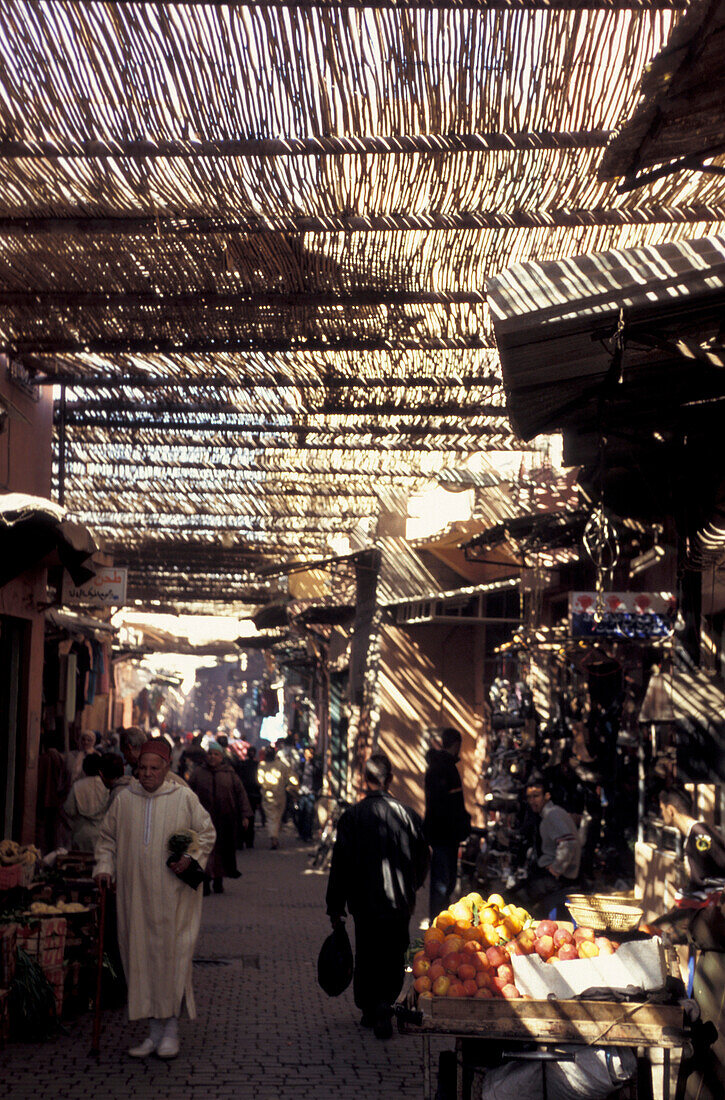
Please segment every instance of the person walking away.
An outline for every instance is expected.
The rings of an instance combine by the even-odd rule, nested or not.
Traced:
[[[320,791],[322,782],[321,767],[314,757],[313,749],[308,746],[304,749],[303,762],[300,778],[297,817],[297,826],[299,835],[303,842],[308,843],[312,840],[314,824],[314,812],[315,800]]]
[[[72,850],[93,853],[100,826],[109,804],[109,792],[100,774],[102,763],[102,757],[94,753],[86,756],[83,762],[84,776],[74,782],[64,804],[63,809],[70,828],[70,845]]]
[[[361,1026],[372,1027],[377,1038],[386,1040],[392,1036],[391,1007],[403,983],[405,954],[409,943],[409,921],[415,906],[416,891],[423,885],[429,864],[429,854],[422,821],[418,814],[391,796],[388,790],[392,777],[392,767],[386,754],[377,751],[364,764],[365,797],[356,805],[346,810],[339,819],[326,896],[327,912],[334,929],[343,919],[347,908],[353,917],[355,928],[355,961],[353,987],[355,1004],[362,1011]]]
[[[191,831],[195,857],[203,867],[217,837],[211,819],[195,794],[186,786],[171,782],[168,777],[172,751],[164,738],[147,741],[139,753],[138,776],[118,793],[103,821],[96,845],[94,875],[98,887],[108,887],[115,880],[119,947],[128,988],[128,1018],[149,1020],[149,1036],[128,1051],[132,1057],[145,1058],[155,1051],[162,1058],[173,1058],[179,1053],[178,1020],[184,1005],[190,1019],[196,1017],[192,983],[192,958],[201,922],[202,894],[179,878],[190,866],[190,856],[186,853],[169,868],[169,838],[178,833]]]
[[[251,807],[244,788],[233,767],[225,757],[223,749],[216,741],[207,744],[206,760],[195,768],[189,785],[211,817],[216,833],[216,841],[208,862],[204,887],[204,895],[210,894],[210,881],[216,893],[223,893],[223,877],[236,878],[241,876],[236,866],[236,853],[252,813]]]
[[[243,838],[244,845],[250,849],[254,847],[255,827],[256,814],[261,805],[262,799],[262,792],[258,777],[259,762],[256,755],[256,750],[255,746],[249,746],[246,758],[237,761],[234,766],[247,794],[251,808],[251,814]]]
[[[461,780],[457,766],[460,756],[462,737],[458,730],[446,727],[441,734],[440,748],[432,747],[426,755],[427,767],[424,779],[425,799],[424,828],[431,851],[429,916],[431,923],[439,913],[448,907],[456,882],[459,843],[470,834],[471,820],[465,806]]]
[[[262,793],[266,825],[270,840],[270,848],[275,849],[279,848],[279,836],[282,819],[286,808],[288,787],[296,783],[296,777],[291,766],[284,755],[277,753],[272,746],[266,750],[264,761],[259,768],[258,775]]]
[[[534,873],[529,876],[524,885],[530,911],[540,919],[547,917],[552,910],[560,910],[565,918],[564,901],[579,878],[581,855],[581,845],[577,826],[569,813],[553,802],[546,781],[537,775],[532,775],[529,780],[526,789],[526,798],[529,808],[540,817],[538,854]]]
[[[70,779],[59,744],[59,738],[54,731],[45,730],[41,736],[41,744],[38,759],[38,790],[36,814],[36,843],[45,855],[67,842],[68,823],[63,811],[63,805],[69,793]]]
[[[718,1038],[708,1049],[696,1049],[685,1091],[686,1100],[721,1100],[725,1093],[725,842],[721,834],[693,816],[690,798],[686,791],[676,787],[660,792],[660,813],[665,825],[677,829],[683,839],[685,887],[677,896],[675,908],[649,924],[649,929],[658,934],[664,933],[670,943],[688,943],[698,952],[693,984],[693,996],[699,1007],[702,1024],[711,1023],[717,1029]]]

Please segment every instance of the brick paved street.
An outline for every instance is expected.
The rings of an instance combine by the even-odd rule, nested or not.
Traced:
[[[165,1063],[155,1058],[136,1063],[124,1051],[146,1032],[140,1024],[129,1025],[122,1010],[105,1013],[99,1061],[89,1057],[92,1018],[90,1014],[68,1025],[66,1034],[44,1044],[13,1044],[0,1053],[0,1096],[23,1100],[38,1096],[49,1100],[138,1098],[142,1100],[331,1100],[419,1100],[422,1096],[421,1040],[396,1034],[390,1042],[381,1042],[358,1026],[351,988],[339,998],[330,999],[316,986],[316,953],[329,928],[324,912],[325,875],[305,873],[308,850],[285,828],[281,851],[269,852],[263,830],[258,835],[258,847],[237,857],[243,878],[225,884],[226,894],[205,899],[202,931],[197,948],[194,981],[198,1015],[196,1021],[181,1020],[182,1051],[177,1061]],[[419,893],[419,915],[424,913],[424,890]]]

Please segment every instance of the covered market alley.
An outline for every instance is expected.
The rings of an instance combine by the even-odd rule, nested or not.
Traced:
[[[662,908],[677,871],[647,774],[687,779],[709,824],[725,821],[725,733],[712,714],[725,715],[725,460],[720,442],[725,391],[725,123],[724,0],[3,0],[0,24],[0,839],[52,850],[43,779],[50,749],[81,764],[82,734],[112,739],[134,727],[191,739],[193,730],[261,748],[289,733],[319,762],[322,799],[355,799],[364,758],[377,746],[393,757],[396,796],[422,810],[426,753],[447,726],[461,731],[461,783],[475,826],[509,829],[533,765],[591,744],[602,766],[591,868],[603,881],[638,888],[648,919]],[[123,1062],[122,1010],[107,1013],[100,1063],[88,1062],[88,1017],[69,1018],[52,1042],[5,1049],[0,1095],[186,1096],[420,1096],[420,1052],[411,1040],[372,1045],[356,1028],[349,997],[327,1002],[314,982],[313,960],[325,927],[322,875],[304,875],[305,857],[289,838],[278,853],[257,847],[224,897],[207,897],[195,971],[202,1011],[185,1056],[171,1066]],[[208,658],[187,695],[163,666],[154,679],[143,661],[161,653]],[[228,621],[198,646],[181,625],[185,616]],[[512,874],[510,843],[500,849],[502,876]]]

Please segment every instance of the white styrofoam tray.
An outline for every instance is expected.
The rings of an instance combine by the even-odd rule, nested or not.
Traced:
[[[661,989],[665,985],[667,970],[663,946],[659,938],[623,943],[614,954],[569,961],[544,962],[537,954],[514,956],[512,960],[516,986],[521,993],[537,999],[544,999],[552,994],[561,999],[576,997],[590,989],[609,988],[616,992],[623,992],[631,987],[647,992]]]

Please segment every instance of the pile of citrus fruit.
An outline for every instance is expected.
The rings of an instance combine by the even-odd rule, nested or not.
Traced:
[[[415,988],[419,999],[432,997],[517,998],[521,996],[514,983],[514,975],[507,946],[531,923],[531,916],[525,909],[505,903],[501,895],[493,894],[486,901],[479,893],[470,893],[439,914],[424,936],[422,949],[415,954],[412,964]]]

